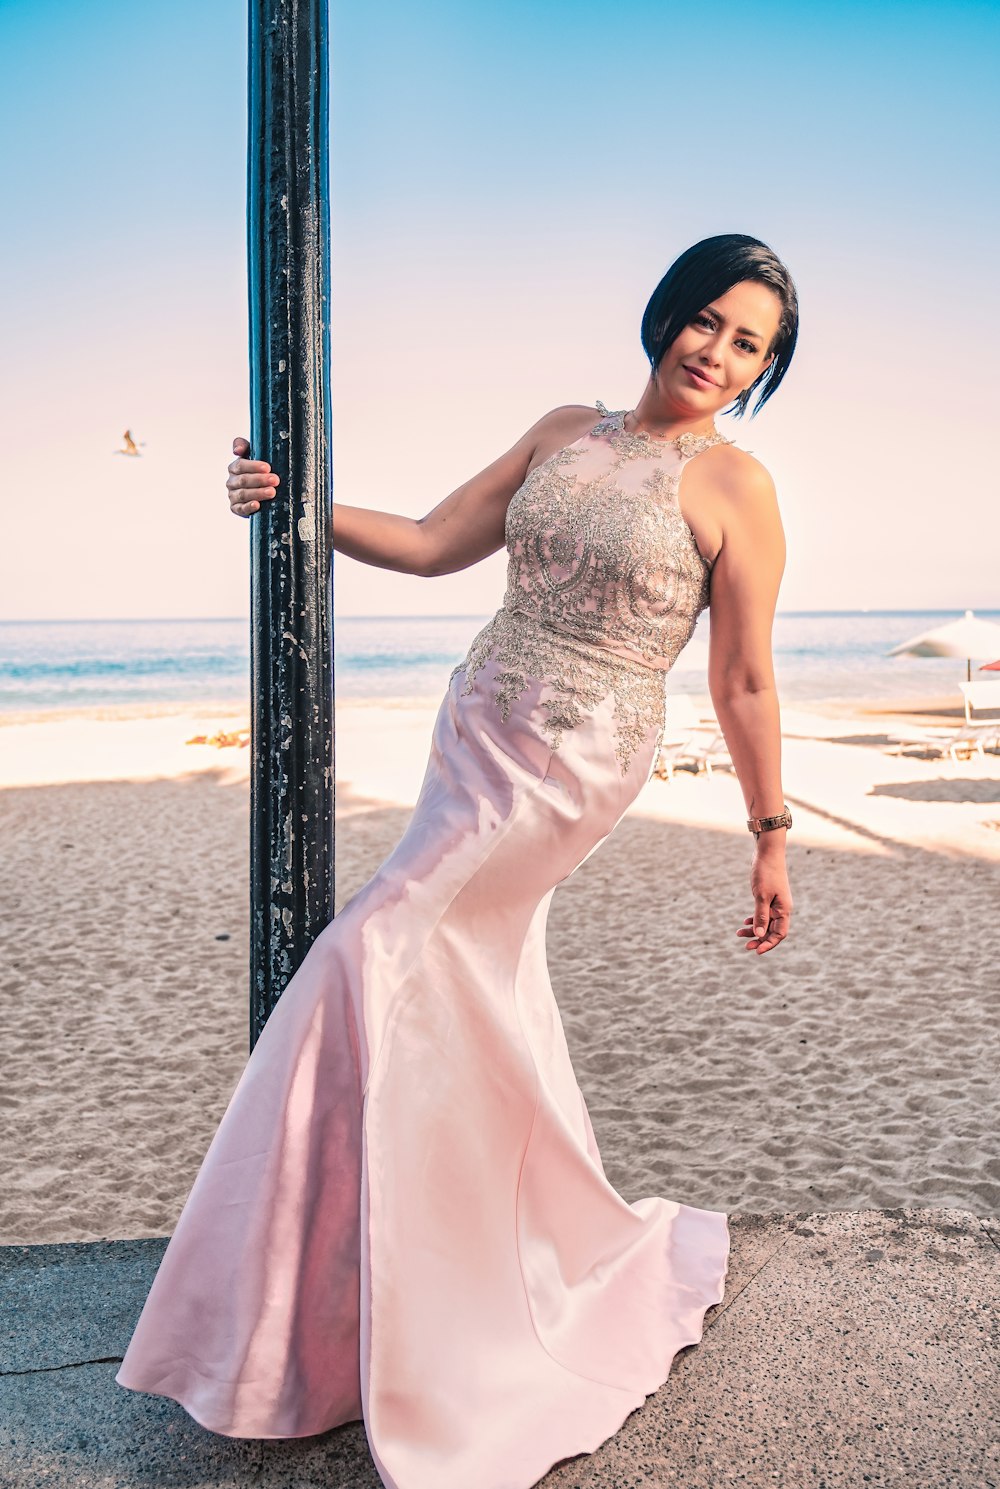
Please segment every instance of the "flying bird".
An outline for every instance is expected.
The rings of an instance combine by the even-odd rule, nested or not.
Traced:
[[[145,446],[145,441],[136,442],[133,438],[130,430],[126,429],[123,436],[123,447],[114,451],[113,453],[123,455],[139,457],[141,453],[139,446]]]

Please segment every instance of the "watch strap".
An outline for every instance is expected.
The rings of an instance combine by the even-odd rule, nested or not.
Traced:
[[[790,828],[792,824],[792,816],[786,802],[781,813],[761,818],[749,818],[746,827],[758,837],[760,832],[772,830],[782,827]]]

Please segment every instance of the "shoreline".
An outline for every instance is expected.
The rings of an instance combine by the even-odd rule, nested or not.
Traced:
[[[927,732],[939,738],[965,725],[964,710],[953,696],[925,695],[904,701],[867,698],[856,705],[833,699],[781,706],[783,784],[795,817],[794,840],[856,847],[877,837],[947,853],[992,858],[1000,852],[1000,755],[992,751],[953,763],[950,758],[890,752],[893,737]],[[61,710],[0,719],[0,793],[20,788],[195,779],[206,774],[226,784],[249,784],[251,723],[247,707],[225,699]],[[413,806],[422,783],[439,697],[431,695],[345,698],[336,705],[334,755],[338,815],[383,805]],[[739,783],[726,758],[712,777],[679,769],[670,783],[649,781],[629,811],[733,832],[741,827],[746,812]],[[703,741],[718,727],[708,692],[688,694],[700,723],[693,738]]]
[[[222,696],[141,702],[88,704],[0,711],[0,729],[83,721],[107,723],[169,718],[215,716],[250,721],[250,701]],[[896,697],[874,694],[848,698],[839,695],[810,698],[783,698],[778,690],[782,712],[810,713],[833,718],[858,715],[911,720],[917,717],[963,721],[965,716],[961,694],[917,693]],[[376,709],[436,709],[445,690],[440,691],[411,694],[348,694],[335,697],[335,710]],[[704,714],[715,714],[709,690],[693,691],[670,689],[670,696],[689,696]],[[976,716],[984,721],[1000,717],[999,708]]]

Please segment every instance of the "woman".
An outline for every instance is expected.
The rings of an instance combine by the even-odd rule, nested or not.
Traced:
[[[797,335],[797,300],[789,273],[766,245],[740,234],[698,242],[675,262],[652,294],[641,328],[652,374],[634,411],[564,405],[543,416],[504,454],[419,520],[335,504],[334,547],[365,563],[428,576],[465,568],[507,544],[506,599],[454,670],[435,722],[430,759],[411,821],[391,856],[316,939],[264,1027],[195,1180],[116,1379],[128,1388],[172,1396],[213,1433],[255,1438],[305,1436],[363,1417],[374,1462],[388,1489],[528,1489],[558,1459],[597,1448],[667,1376],[676,1351],[701,1339],[706,1309],[722,1300],[730,1247],[726,1214],[656,1197],[627,1204],[607,1181],[546,971],[544,926],[553,891],[607,836],[651,775],[663,727],[665,675],[711,601],[710,687],[756,834],[751,875],[754,911],[735,932],[758,955],[776,948],[789,927],[779,723],[769,639],[785,552],[773,485],[763,466],[716,432],[714,415],[771,396],[788,367]],[[276,495],[277,478],[237,440],[227,485],[233,512],[247,517]]]

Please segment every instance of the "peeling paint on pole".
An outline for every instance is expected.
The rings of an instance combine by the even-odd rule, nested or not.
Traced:
[[[249,0],[248,243],[251,380],[251,447],[281,478],[277,496],[251,518],[251,660],[252,716],[251,819],[251,1049],[279,997],[313,941],[333,916],[333,677],[329,343],[328,58],[327,0]]]

